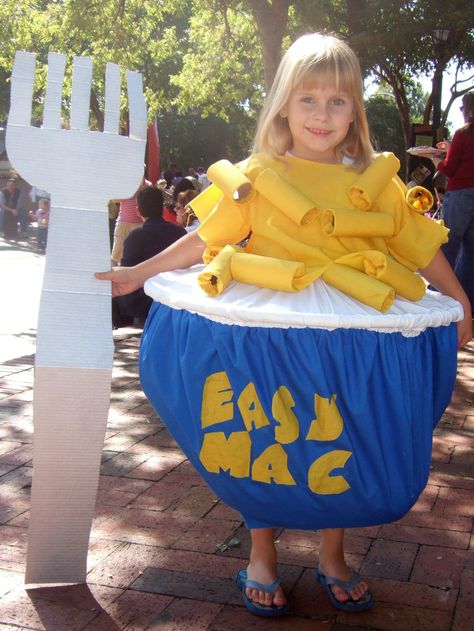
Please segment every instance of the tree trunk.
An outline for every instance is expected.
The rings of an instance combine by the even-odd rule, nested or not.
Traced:
[[[367,46],[367,35],[365,27],[366,9],[366,3],[359,0],[346,0],[347,17],[347,21],[349,32],[349,43],[351,47],[357,55],[361,69],[363,78],[367,72],[367,67],[365,53]]]
[[[104,115],[99,104],[96,92],[94,89],[91,89],[90,102],[90,107],[95,118],[97,122],[98,129],[101,131],[103,130],[104,122]]]
[[[375,74],[388,83],[392,89],[393,94],[400,114],[403,136],[406,150],[410,147],[411,142],[410,117],[410,110],[408,100],[404,88],[403,77],[399,76],[396,71],[383,64],[380,64]]]
[[[265,0],[249,0],[249,5],[253,13],[257,23],[261,39],[264,68],[264,78],[267,91],[270,89],[280,60],[282,40],[285,34],[288,20],[288,9],[290,4],[290,0],[274,0],[270,3]]]

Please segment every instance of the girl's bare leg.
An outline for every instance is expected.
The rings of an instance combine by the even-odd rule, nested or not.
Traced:
[[[252,547],[249,564],[247,568],[247,575],[249,579],[265,584],[271,584],[277,577],[277,555],[274,540],[274,530],[271,528],[263,528],[259,529],[251,529]],[[246,588],[246,594],[249,599],[262,605],[269,606],[274,605],[280,607],[286,603],[286,599],[280,585],[273,594],[250,588]]]
[[[346,564],[344,558],[343,542],[344,536],[344,529],[338,528],[336,529],[327,529],[322,531],[319,558],[319,566],[322,572],[327,576],[335,577],[344,581],[350,580],[352,575],[352,571]],[[353,600],[357,600],[361,598],[367,590],[368,586],[364,581],[360,581],[350,592]],[[331,588],[337,600],[344,602],[349,599],[348,594],[340,587],[332,584]]]

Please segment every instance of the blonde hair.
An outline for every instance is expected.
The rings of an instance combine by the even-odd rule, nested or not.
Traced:
[[[345,42],[333,36],[311,33],[302,36],[293,43],[282,58],[260,116],[254,140],[253,153],[264,152],[276,157],[283,155],[292,148],[292,138],[287,119],[280,115],[287,104],[293,90],[304,81],[315,83],[320,80],[334,82],[337,90],[343,90],[353,97],[353,113],[354,119],[345,138],[336,149],[337,155],[351,157],[357,170],[363,171],[374,159],[374,151],[370,139],[368,125],[364,109],[363,94],[363,83],[359,63],[355,54]]]

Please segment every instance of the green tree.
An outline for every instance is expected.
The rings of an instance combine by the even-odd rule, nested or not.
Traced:
[[[168,108],[177,95],[168,78],[180,70],[182,51],[186,44],[192,1],[188,0],[107,0],[84,2],[80,0],[45,0],[33,3],[26,0],[7,0],[0,7],[0,19],[2,42],[0,50],[0,68],[10,74],[16,49],[37,52],[38,68],[36,84],[38,102],[44,92],[47,56],[49,50],[64,53],[71,62],[73,55],[87,55],[94,59],[94,81],[91,105],[99,126],[101,122],[101,106],[106,62],[111,61],[143,73],[145,77],[146,96],[151,116]],[[70,77],[70,64],[66,80],[66,93]],[[66,98],[64,104],[66,111],[68,103]]]
[[[171,78],[171,83],[179,92],[174,102],[180,112],[198,108],[205,114],[213,113],[228,121],[239,110],[247,111],[252,121],[262,102],[262,63],[256,26],[250,16],[235,8],[221,7],[219,3],[201,1],[195,3],[194,8],[196,12],[190,19],[188,46],[183,56],[182,69]]]
[[[431,117],[441,74],[449,63],[465,68],[474,63],[473,32],[469,0],[451,0],[448,12],[442,0],[396,0],[390,4],[383,0],[320,0],[310,3],[305,0],[122,0],[4,0],[0,6],[0,80],[10,75],[14,52],[18,49],[36,51],[39,59],[36,87],[35,114],[39,119],[44,91],[46,54],[49,49],[64,52],[70,58],[74,55],[88,55],[94,58],[94,83],[91,102],[95,123],[100,129],[105,62],[110,60],[143,73],[150,116],[157,116],[162,138],[168,137],[163,129],[165,121],[174,128],[174,138],[189,137],[190,120],[196,135],[217,146],[226,136],[229,148],[239,141],[242,153],[246,152],[265,93],[273,78],[281,53],[297,35],[312,30],[336,33],[346,38],[359,55],[363,70],[390,86],[400,114],[404,141],[409,144],[411,123],[414,119],[412,84],[414,76],[433,76],[433,90],[426,103],[424,119]],[[0,99],[0,118],[5,118],[8,88],[4,82]],[[473,86],[472,81],[454,86],[452,101]],[[170,136],[166,151],[177,153]],[[219,124],[219,134],[212,134],[218,119],[228,125]],[[64,98],[64,109],[67,117],[68,100]]]
[[[351,44],[358,53],[364,66],[380,80],[390,85],[400,113],[404,140],[407,148],[410,143],[411,116],[410,111],[410,86],[414,76],[432,76],[432,90],[427,100],[424,115],[425,124],[437,117],[433,106],[438,103],[441,76],[450,62],[458,63],[462,68],[474,64],[474,31],[472,21],[467,18],[473,13],[470,0],[452,0],[448,5],[443,0],[416,0],[410,1],[398,0],[388,3],[377,0],[358,1],[359,11],[356,29],[350,35]],[[463,87],[465,91],[474,88],[472,83]],[[347,0],[348,5],[355,4],[357,0]],[[449,106],[444,113],[447,117]]]
[[[191,167],[195,168],[199,166],[206,167],[210,164],[224,157],[233,162],[239,161],[250,147],[252,134],[252,129],[243,121],[232,120],[232,124],[213,114],[202,116],[199,112],[176,115],[171,110],[158,121],[160,143],[160,150],[163,166],[176,163],[186,170]]]
[[[401,165],[400,173],[404,175],[406,168],[406,153],[399,113],[395,102],[391,94],[376,93],[367,100],[366,107],[366,112],[371,134],[371,139],[375,149],[378,151],[391,151],[399,158]]]
[[[229,14],[237,12],[246,19],[253,16],[258,27],[259,44],[263,61],[264,89],[270,84],[280,55],[279,50],[282,44],[287,42],[288,36],[311,30],[330,31],[345,37],[358,54],[365,74],[372,74],[380,81],[390,85],[400,115],[405,146],[409,147],[412,118],[412,79],[421,75],[432,76],[432,90],[425,103],[424,117],[425,123],[434,118],[433,105],[438,103],[439,79],[449,63],[455,62],[462,68],[474,63],[474,41],[472,23],[467,18],[470,14],[470,2],[466,0],[453,0],[446,12],[446,3],[439,0],[397,0],[389,4],[384,0],[321,0],[311,3],[296,0],[292,2],[253,0],[241,1],[221,0],[211,3],[215,17],[222,15],[226,28],[227,38],[220,42],[224,47],[235,38],[231,20],[226,19]],[[473,83],[469,82],[453,90],[453,100],[473,87]],[[225,83],[227,70],[225,65],[220,72],[220,81]],[[286,24],[286,36],[283,36],[283,28]],[[449,103],[443,117],[449,113]],[[264,23],[272,26],[262,29]]]
[[[3,43],[0,48],[0,79],[5,78],[0,98],[1,118],[5,118],[8,105],[8,78],[11,72],[15,50],[21,49],[38,53],[34,117],[40,121],[46,78],[47,51],[52,50],[65,53],[68,58],[63,104],[65,119],[68,114],[71,61],[74,55],[87,55],[94,59],[94,79],[91,97],[92,126],[102,128],[105,63],[111,61],[143,73],[146,98],[150,117],[157,116],[164,163],[172,156],[183,164],[206,164],[223,154],[235,160],[248,150],[255,122],[255,112],[260,109],[262,95],[261,66],[254,19],[234,11],[224,17],[222,11],[214,11],[210,3],[187,0],[106,0],[85,2],[76,0],[45,1],[32,3],[26,0],[8,0],[0,6],[0,25]],[[122,111],[126,113],[126,98],[123,94]],[[215,35],[220,32],[220,39],[216,40]],[[231,32],[231,41],[226,41]]]

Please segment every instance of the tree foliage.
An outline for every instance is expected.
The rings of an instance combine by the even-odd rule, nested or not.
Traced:
[[[382,92],[378,92],[369,98],[366,105],[366,112],[370,130],[372,143],[376,151],[391,151],[399,157],[401,165],[400,172],[404,174],[406,169],[405,150],[402,129],[399,113],[392,95]]]
[[[426,123],[431,118],[440,76],[449,64],[465,69],[474,65],[474,33],[471,0],[451,0],[448,11],[445,0],[320,0],[313,2],[297,0],[4,0],[0,5],[0,119],[5,119],[8,100],[8,82],[15,50],[35,51],[39,62],[35,90],[35,117],[40,120],[45,81],[47,53],[50,49],[65,53],[70,61],[74,55],[90,55],[94,60],[94,82],[91,102],[93,124],[100,128],[105,64],[109,60],[142,72],[150,116],[157,116],[164,163],[178,159],[185,164],[205,164],[221,154],[236,159],[247,152],[264,95],[270,84],[282,52],[296,36],[309,31],[331,32],[346,38],[359,55],[364,73],[375,77],[392,91],[401,121],[401,135],[407,146],[411,122],[420,118],[420,99],[414,97],[417,78],[424,76],[433,78],[433,89],[423,105],[423,117]],[[473,87],[473,80],[454,85],[452,100]],[[69,64],[63,105],[66,118],[68,108],[67,88],[71,78]],[[378,142],[387,147],[388,134],[385,140],[380,129],[377,133]],[[371,110],[388,106],[379,100],[371,104]],[[126,112],[126,99],[124,94],[122,106]]]
[[[395,0],[389,3],[372,0],[357,3],[359,7],[358,21],[350,36],[350,42],[359,55],[365,68],[373,72],[378,79],[390,85],[400,113],[405,144],[410,145],[410,126],[413,117],[409,89],[414,77],[432,77],[432,90],[426,102],[423,121],[428,124],[433,118],[433,106],[439,95],[441,75],[453,59],[461,68],[474,65],[474,23],[471,3],[467,0],[451,0],[448,11],[445,0]],[[474,87],[472,82],[465,86],[466,91]],[[348,0],[348,5],[357,2]],[[450,108],[445,111],[446,117]]]
[[[238,2],[234,7],[227,6],[223,7],[220,2],[195,2],[195,9],[200,9],[191,17],[188,46],[182,57],[182,70],[171,78],[171,84],[179,90],[175,102],[180,112],[192,108],[198,108],[205,114],[215,114],[228,121],[236,108],[248,111],[251,117],[260,109],[262,101],[262,64],[257,31],[254,22],[249,15],[242,12]]]

